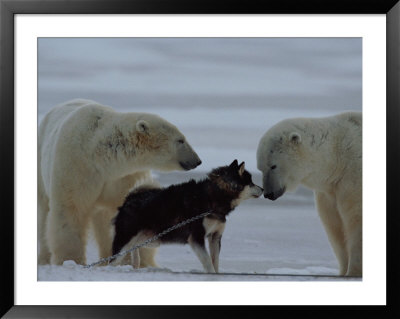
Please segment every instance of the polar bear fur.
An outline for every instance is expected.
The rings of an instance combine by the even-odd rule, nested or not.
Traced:
[[[300,183],[314,190],[318,212],[338,261],[341,275],[352,276],[362,276],[362,116],[361,112],[347,112],[333,116],[322,118],[295,118],[285,120],[275,125],[264,134],[259,143],[257,153],[257,167],[263,174],[264,197],[274,200],[281,196],[287,191],[293,191]]]
[[[38,264],[61,264],[66,260],[73,260],[81,265],[87,263],[85,254],[88,228],[92,224],[99,249],[100,258],[111,256],[111,220],[127,194],[131,189],[144,183],[158,185],[152,179],[150,170],[188,170],[200,165],[201,161],[183,135],[176,127],[159,116],[145,113],[118,113],[111,108],[88,100],[73,100],[52,109],[44,118],[39,126],[38,141],[38,228],[40,251],[38,258]],[[156,266],[154,259],[155,248],[144,248],[139,251],[143,260],[142,266]]]

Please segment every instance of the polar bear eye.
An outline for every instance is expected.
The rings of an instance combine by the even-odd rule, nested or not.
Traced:
[[[272,170],[276,169],[277,166],[276,165],[272,165],[271,167],[271,171]]]

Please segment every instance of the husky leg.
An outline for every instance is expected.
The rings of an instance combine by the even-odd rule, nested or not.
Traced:
[[[116,257],[109,262],[111,266],[112,265],[115,266],[124,264],[121,262],[124,260],[125,256],[119,256],[117,257]]]
[[[133,266],[134,269],[139,269],[140,267],[140,258],[139,249],[135,249],[132,253],[131,251],[131,262]]]
[[[129,253],[122,256],[119,256],[114,259],[110,262],[110,264],[115,266],[118,265],[132,265],[134,269],[140,268],[135,266],[135,263],[138,259],[140,264],[140,258],[139,256],[135,256],[135,253],[138,253],[138,249],[135,249],[135,250]],[[130,247],[125,246],[121,251],[125,251],[130,249],[133,245]]]
[[[115,258],[112,262],[113,265],[121,265],[126,264],[126,260],[128,259],[129,261],[129,256],[130,254],[130,259],[133,266],[136,269],[140,267],[140,260],[139,249],[135,249],[134,251],[130,252],[128,256],[126,255],[120,256]],[[146,234],[140,231],[137,235],[133,236],[129,242],[123,246],[120,252],[122,251],[126,251],[132,249],[134,246],[143,242],[151,237],[151,234]]]
[[[155,256],[158,250],[158,248],[148,247],[141,247],[140,249],[139,247],[140,261],[140,268],[150,267],[154,267],[159,268],[159,266],[156,262],[155,260]]]
[[[189,243],[191,247],[199,259],[202,264],[205,271],[211,273],[215,273],[215,270],[210,257],[205,248],[204,239],[203,237],[202,241],[194,239],[191,235],[189,238]]]
[[[220,272],[219,271],[219,257],[221,246],[221,242],[222,234],[218,233],[213,233],[208,237],[210,254],[211,256],[212,263],[214,267],[216,273]]]

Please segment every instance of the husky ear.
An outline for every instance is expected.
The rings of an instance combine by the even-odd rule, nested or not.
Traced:
[[[238,162],[236,158],[230,165],[230,166],[228,167],[233,169],[238,167]]]
[[[140,133],[148,133],[149,129],[149,123],[144,120],[139,120],[136,124],[136,130]]]
[[[242,176],[245,170],[245,162],[242,162],[239,166],[239,175]]]

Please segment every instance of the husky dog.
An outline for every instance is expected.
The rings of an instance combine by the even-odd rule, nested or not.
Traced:
[[[163,243],[176,243],[189,244],[201,262],[206,272],[214,273],[219,271],[219,255],[221,247],[221,238],[225,227],[226,217],[241,201],[252,197],[257,198],[262,194],[263,189],[252,182],[251,174],[245,170],[245,162],[238,165],[238,161],[234,160],[229,166],[222,166],[211,171],[204,180],[199,181],[191,180],[184,183],[163,188],[150,189],[143,188],[135,190],[128,195],[113,221],[115,230],[112,248],[113,255],[118,253],[122,250],[128,250],[168,228],[194,216],[210,211],[210,215],[192,222],[163,236],[153,243],[157,246]],[[137,248],[131,254],[133,268],[139,268],[140,258]],[[114,258],[112,264],[119,264],[124,256]],[[205,247],[205,237],[208,237],[210,256]]]

